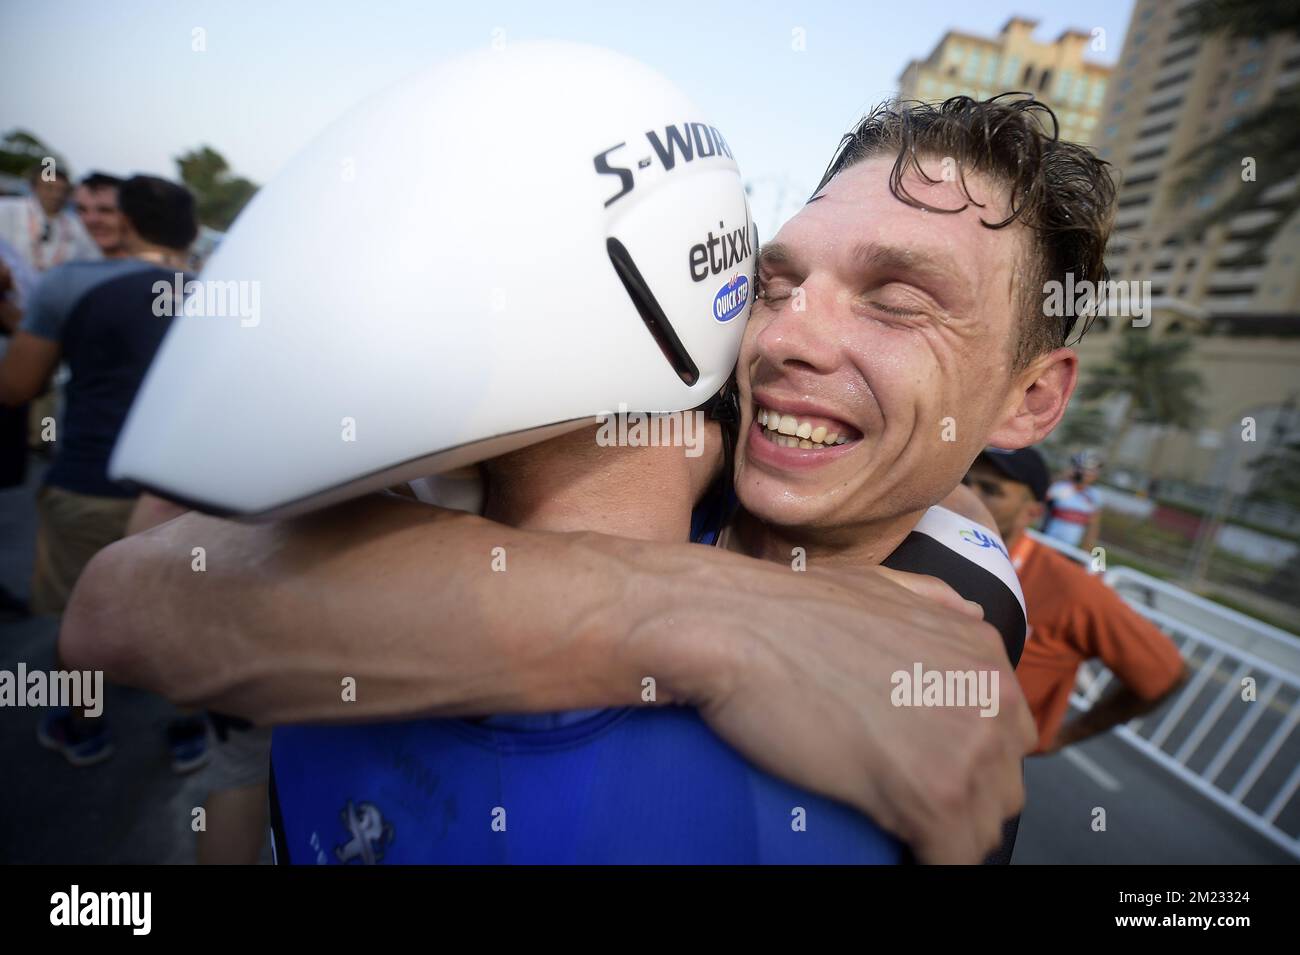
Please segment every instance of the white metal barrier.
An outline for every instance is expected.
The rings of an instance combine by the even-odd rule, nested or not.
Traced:
[[[1285,664],[1300,644],[1299,638],[1130,568],[1118,567],[1107,571],[1104,579],[1137,611],[1152,621],[1178,645],[1193,677],[1156,711],[1115,730],[1116,735],[1278,846],[1300,858],[1300,705],[1300,673]],[[1086,710],[1101,696],[1114,677],[1098,660],[1082,667],[1071,704]],[[1035,533],[1033,537],[1088,567],[1092,555]],[[1254,700],[1245,698],[1248,681],[1253,681]],[[1221,628],[1231,632],[1228,640],[1216,632]],[[1243,648],[1243,633],[1251,642]]]
[[[1194,626],[1281,667],[1294,675],[1300,676],[1300,637],[1147,574],[1125,566],[1118,566],[1107,571],[1104,580],[1130,603],[1162,612],[1177,620]]]

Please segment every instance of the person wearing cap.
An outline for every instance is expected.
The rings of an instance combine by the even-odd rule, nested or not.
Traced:
[[[1032,539],[1025,531],[1041,519],[1051,483],[1049,472],[1040,455],[1031,448],[1011,452],[989,448],[975,460],[965,480],[992,513],[1017,571],[1026,601],[1029,630],[1016,673],[1039,730],[1037,753],[1050,753],[1104,732],[1155,709],[1187,680],[1187,668],[1176,645],[1161,631],[1125,603],[1116,592],[1068,558]],[[1068,722],[1064,722],[1079,666],[1091,659],[1100,659],[1116,677],[1110,689],[1088,711]]]
[[[1100,473],[1101,459],[1094,451],[1083,451],[1072,456],[1070,477],[1053,483],[1047,488],[1045,500],[1047,517],[1043,529],[1045,533],[1069,545],[1090,551],[1098,539],[1102,503],[1097,490],[1093,487]]]

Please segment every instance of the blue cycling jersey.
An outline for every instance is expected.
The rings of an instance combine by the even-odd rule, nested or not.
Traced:
[[[332,728],[291,727],[275,730],[272,754],[278,812],[277,861],[297,863],[508,863],[512,864],[869,863],[895,863],[903,848],[867,818],[845,806],[803,791],[756,769],[720,740],[691,708],[646,708],[520,717],[495,717],[485,721],[433,720]]]

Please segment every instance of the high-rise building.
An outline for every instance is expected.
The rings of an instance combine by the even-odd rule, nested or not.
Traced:
[[[1206,389],[1196,397],[1201,410],[1196,428],[1186,431],[1139,425],[1116,452],[1115,467],[1146,471],[1156,442],[1161,450],[1154,475],[1242,493],[1253,486],[1250,462],[1275,442],[1265,438],[1296,418],[1290,410],[1300,396],[1300,214],[1282,215],[1277,200],[1295,193],[1300,177],[1300,157],[1291,157],[1289,175],[1269,174],[1241,213],[1198,234],[1190,227],[1237,189],[1256,190],[1252,155],[1233,156],[1199,191],[1184,188],[1189,155],[1227,132],[1300,81],[1300,37],[1282,32],[1267,39],[1233,39],[1225,34],[1203,35],[1190,28],[1185,13],[1193,0],[1137,0],[1106,98],[1096,144],[1100,156],[1114,164],[1120,185],[1115,224],[1105,257],[1113,281],[1149,283],[1150,326],[1135,328],[1127,317],[1098,318],[1079,346],[1082,375],[1108,361],[1123,334],[1191,334],[1194,343],[1188,367],[1199,373]],[[1243,444],[1243,423],[1257,423],[1258,439]]]
[[[1295,313],[1300,307],[1300,221],[1283,222],[1271,202],[1296,190],[1300,156],[1289,178],[1258,194],[1251,207],[1226,224],[1209,229],[1198,242],[1185,236],[1185,226],[1216,206],[1236,187],[1251,188],[1242,175],[1257,175],[1249,155],[1234,158],[1233,167],[1220,169],[1214,182],[1194,194],[1179,187],[1189,168],[1182,159],[1235,127],[1243,117],[1267,105],[1282,90],[1300,82],[1300,39],[1283,33],[1265,40],[1207,36],[1192,31],[1182,15],[1192,0],[1137,0],[1111,88],[1105,100],[1097,143],[1101,157],[1116,165],[1122,181],[1108,263],[1115,277],[1151,279],[1153,296],[1171,298],[1191,313]],[[1250,246],[1263,239],[1267,248],[1250,253]]]
[[[899,78],[900,98],[933,102],[961,94],[983,99],[1008,91],[1025,91],[1051,106],[1058,118],[1061,138],[1086,144],[1094,141],[1111,71],[1109,67],[1084,59],[1095,39],[1090,33],[1068,29],[1052,42],[1039,42],[1032,37],[1038,21],[1012,16],[995,39],[949,30],[925,59],[910,61]]]
[[[1189,335],[1194,343],[1188,366],[1199,374],[1205,390],[1194,396],[1201,410],[1195,424],[1187,430],[1152,424],[1133,425],[1112,452],[1111,477],[1130,476],[1136,485],[1155,475],[1166,490],[1183,485],[1210,507],[1219,488],[1248,492],[1254,483],[1253,460],[1280,442],[1300,439],[1295,407],[1300,406],[1300,214],[1283,216],[1277,203],[1300,187],[1300,163],[1280,182],[1272,169],[1248,209],[1196,237],[1185,228],[1241,185],[1250,154],[1235,157],[1205,189],[1189,192],[1179,184],[1189,168],[1183,160],[1199,146],[1211,142],[1300,81],[1300,37],[1283,33],[1257,40],[1201,35],[1191,28],[1185,13],[1194,0],[1137,0],[1123,40],[1096,32],[1067,31],[1050,44],[1033,40],[1035,21],[1013,16],[994,39],[949,30],[925,59],[911,61],[900,75],[900,98],[936,102],[961,93],[983,99],[1007,91],[1024,91],[1049,104],[1059,117],[1061,138],[1088,144],[1113,165],[1120,186],[1115,227],[1106,254],[1113,281],[1149,283],[1148,318],[1135,328],[1130,314],[1098,316],[1078,348],[1083,379],[1110,361],[1123,334]],[[1083,59],[1113,50],[1120,43],[1119,61],[1112,69]],[[1122,398],[1104,404],[1112,426],[1119,422],[1125,405]],[[1247,421],[1260,437],[1246,444],[1241,436]]]

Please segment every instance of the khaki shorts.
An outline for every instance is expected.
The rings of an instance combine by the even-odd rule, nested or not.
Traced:
[[[28,406],[28,448],[47,455],[54,451],[55,441],[44,441],[44,427],[43,422],[46,417],[57,419],[58,401],[56,388],[50,387],[43,394],[32,400]],[[62,422],[58,421],[58,427],[62,428]]]
[[[90,496],[46,485],[37,494],[38,527],[30,606],[34,614],[61,614],[65,608],[73,588],[82,571],[96,553],[109,544],[123,537],[136,499]]]

